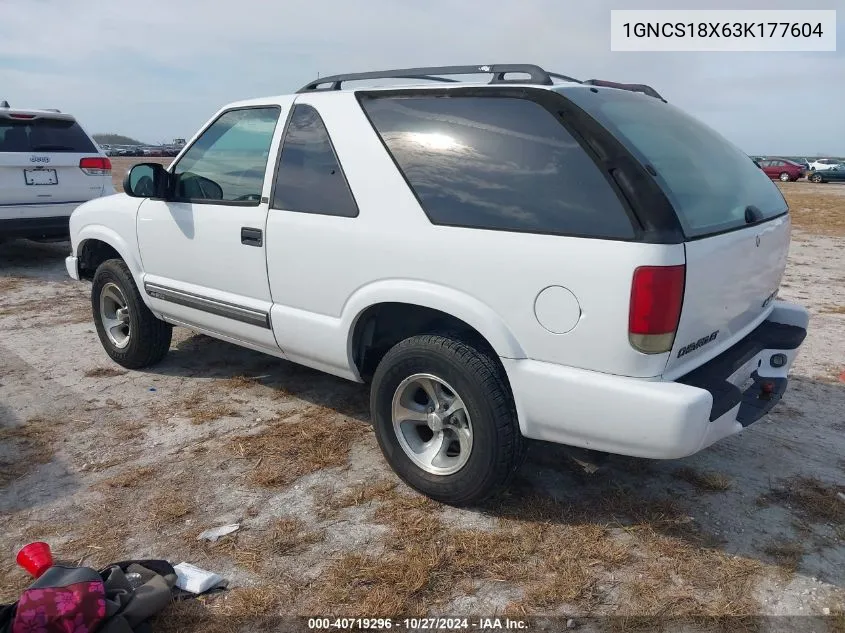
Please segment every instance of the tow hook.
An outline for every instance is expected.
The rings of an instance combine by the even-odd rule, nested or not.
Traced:
[[[764,400],[770,400],[772,396],[774,389],[774,383],[770,382],[764,382],[761,386],[761,390],[759,395],[759,399]]]

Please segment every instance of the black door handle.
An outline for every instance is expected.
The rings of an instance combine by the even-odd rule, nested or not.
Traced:
[[[246,245],[260,247],[263,245],[263,233],[261,229],[242,227],[241,232],[241,242]]]

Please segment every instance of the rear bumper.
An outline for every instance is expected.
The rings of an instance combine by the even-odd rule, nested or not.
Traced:
[[[69,236],[69,222],[70,212],[66,215],[57,215],[42,217],[24,217],[0,219],[0,237],[7,238],[53,238]],[[55,209],[51,207],[50,212],[55,213]],[[72,212],[74,207],[69,210]]]
[[[805,337],[808,320],[808,312],[799,305],[776,301],[769,319],[738,343],[704,365],[675,382],[656,381],[603,374],[525,359],[502,359],[514,394],[521,430],[526,437],[607,452],[656,459],[672,459],[687,456],[741,430],[762,417],[778,402],[786,389],[788,372]],[[782,353],[783,366],[772,367],[771,358]],[[771,392],[760,397],[763,383],[771,383]]]

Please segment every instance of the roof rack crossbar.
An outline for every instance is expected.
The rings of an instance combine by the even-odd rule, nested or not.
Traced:
[[[580,82],[586,85],[602,86],[644,93],[649,96],[653,97],[665,102],[666,101],[656,90],[649,86],[644,84],[629,84],[595,79],[591,79]]]
[[[460,75],[493,74],[490,84],[515,83],[528,83],[544,85],[549,85],[553,83],[549,73],[538,66],[530,64],[496,64],[494,65],[427,67],[401,69],[336,75],[320,78],[307,84],[296,92],[301,93],[319,90],[340,90],[343,82],[364,80],[401,78],[406,79],[423,79],[437,81],[455,82],[457,80],[440,77],[442,75]],[[528,74],[530,79],[507,79],[506,75],[515,73]],[[318,87],[326,84],[331,84],[326,88]]]

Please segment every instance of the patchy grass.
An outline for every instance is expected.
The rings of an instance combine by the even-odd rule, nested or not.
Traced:
[[[444,605],[457,595],[471,593],[479,581],[508,583],[522,596],[507,606],[504,613],[531,615],[564,612],[597,613],[606,604],[619,598],[619,614],[679,617],[743,616],[759,611],[752,592],[761,563],[703,546],[704,536],[691,541],[694,531],[671,503],[640,498],[628,490],[591,507],[574,507],[530,493],[499,497],[491,506],[496,508],[495,527],[488,530],[448,528],[441,518],[440,505],[424,497],[380,489],[359,495],[379,500],[372,519],[389,527],[389,534],[383,539],[384,551],[378,554],[348,553],[333,561],[316,583],[307,603],[308,612],[325,612],[352,617],[375,613],[424,615]]]
[[[790,207],[791,220],[794,227],[816,235],[845,236],[845,198],[836,186],[808,183],[778,184]]]
[[[0,292],[6,293],[15,291],[24,286],[27,282],[32,280],[24,277],[8,276],[4,275],[0,277]]]
[[[361,484],[343,492],[325,491],[318,509],[318,513],[322,519],[336,516],[337,512],[346,508],[364,505],[373,501],[384,501],[392,498],[394,491],[398,485],[398,481],[383,480],[368,484]]]
[[[42,416],[36,416],[29,418],[23,425],[4,427],[0,428],[0,442],[7,444],[0,456],[0,487],[5,486],[11,482],[24,476],[40,465],[46,464],[52,460],[54,453],[52,442],[55,437],[57,426],[64,424],[67,420],[56,417]]]
[[[156,470],[151,467],[136,467],[102,481],[99,485],[101,487],[123,489],[129,489],[139,487],[143,488],[150,484],[151,477],[155,474]]]
[[[767,544],[762,550],[774,559],[779,567],[789,574],[795,573],[805,553],[804,548],[800,542],[794,541],[778,540]]]
[[[287,486],[300,477],[323,469],[345,466],[348,461],[349,449],[354,442],[362,437],[369,429],[362,424],[345,419],[338,419],[334,412],[323,408],[315,407],[302,413],[296,421],[277,420],[267,424],[258,435],[237,436],[229,439],[229,449],[239,457],[259,460],[250,473],[249,478],[251,483],[264,487],[274,488]]]
[[[260,378],[255,376],[239,375],[230,378],[217,381],[215,384],[227,389],[237,390],[238,389],[243,389],[263,384]]]
[[[118,367],[97,367],[92,369],[91,369],[84,372],[85,377],[92,378],[100,378],[115,377],[127,374],[127,370],[116,368]]]
[[[786,505],[804,519],[812,523],[821,523],[830,522],[836,524],[845,523],[845,503],[838,498],[838,493],[845,493],[845,486],[825,483],[816,478],[803,476],[782,480],[779,485],[761,497],[759,504],[764,505],[771,503],[778,503]]]
[[[226,417],[240,417],[240,411],[234,406],[226,402],[210,400],[206,392],[198,390],[171,404],[158,406],[155,411],[162,417],[168,417],[175,416],[188,418],[195,426]]]
[[[160,489],[148,503],[148,515],[151,525],[159,530],[165,527],[173,525],[191,514],[196,508],[195,502],[183,489],[174,486],[164,489]]]
[[[705,492],[722,492],[730,489],[732,482],[730,478],[724,474],[712,472],[701,472],[689,467],[685,467],[677,470],[672,475],[692,485],[700,491]]]
[[[820,309],[820,313],[837,314],[845,314],[845,306],[827,306]]]
[[[288,517],[277,519],[264,528],[251,530],[244,533],[225,537],[219,544],[201,544],[208,552],[219,548],[226,553],[241,567],[258,574],[274,565],[273,556],[293,556],[301,553],[313,545],[325,539],[325,531],[310,529],[301,519]]]

